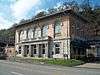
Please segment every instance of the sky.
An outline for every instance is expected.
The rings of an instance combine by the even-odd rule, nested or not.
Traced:
[[[7,29],[13,25],[14,23],[18,23],[21,19],[31,19],[32,17],[33,16],[37,14],[38,12],[46,10],[49,8],[51,8],[59,6],[61,3],[66,2],[70,2],[73,0],[0,0],[0,29]],[[91,0],[92,7],[93,6],[96,4],[100,5],[100,0]],[[76,0],[79,4],[83,2],[83,0]]]

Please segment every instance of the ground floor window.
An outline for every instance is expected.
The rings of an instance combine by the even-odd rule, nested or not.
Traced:
[[[60,52],[60,43],[56,43],[55,46],[55,54],[59,54]]]
[[[42,47],[42,54],[45,54],[45,44],[43,44]]]
[[[27,54],[29,54],[29,46],[26,46]]]
[[[21,54],[21,47],[19,47],[19,52],[17,53]]]
[[[33,45],[34,53],[35,55],[36,53],[36,45]]]

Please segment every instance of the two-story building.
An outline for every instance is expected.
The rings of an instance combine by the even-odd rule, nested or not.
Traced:
[[[88,48],[88,46],[85,39],[85,35],[86,31],[85,30],[85,26],[87,22],[87,20],[82,16],[78,13],[71,10],[63,10],[65,11],[58,12],[53,14],[38,18],[29,20],[23,23],[18,23],[20,24],[16,26],[15,43],[16,53],[17,51],[17,56],[32,57],[37,57],[54,58],[63,58],[64,56],[70,59],[70,58],[74,58],[75,55],[81,55],[79,54],[85,55],[86,53],[86,48]]]

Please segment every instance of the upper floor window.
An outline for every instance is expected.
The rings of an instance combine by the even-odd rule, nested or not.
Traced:
[[[21,31],[20,34],[20,40],[21,42],[24,38],[24,31]]]
[[[33,37],[33,30],[31,28],[28,32],[28,39],[34,38]]]
[[[75,30],[76,32],[75,27],[75,22],[72,21],[71,26],[71,34],[74,35],[75,35]]]
[[[75,26],[76,30],[76,35],[79,35],[79,25],[77,21],[76,23],[76,28]]]
[[[34,32],[34,38],[37,39],[39,35],[39,30],[41,29],[37,28],[36,28]]]
[[[55,35],[56,36],[60,36],[61,34],[61,20],[59,18],[57,21],[56,19],[55,26],[54,30],[56,31],[54,31]]]
[[[47,32],[47,25],[45,25],[44,27],[43,25],[42,34],[42,38],[45,38],[47,35],[46,36]]]

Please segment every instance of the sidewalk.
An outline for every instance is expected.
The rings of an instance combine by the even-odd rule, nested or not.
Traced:
[[[75,67],[88,68],[100,69],[100,63],[87,63],[82,65],[76,66]]]

